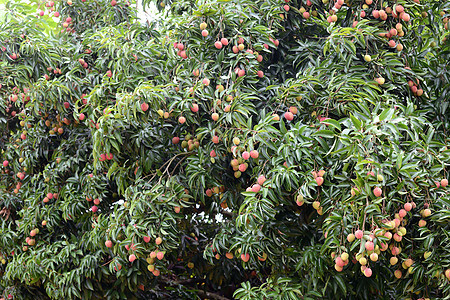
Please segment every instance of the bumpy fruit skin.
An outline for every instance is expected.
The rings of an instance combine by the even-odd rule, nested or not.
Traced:
[[[252,150],[251,152],[250,150],[250,155],[253,159],[257,159],[259,156],[259,154],[257,150]]]
[[[149,106],[148,104],[144,102],[144,103],[141,104],[141,108],[143,112],[144,110],[144,112],[148,110]]]
[[[315,179],[318,186],[321,186],[322,185],[324,181],[323,177],[316,177]]]
[[[244,262],[248,262],[250,258],[249,254],[241,254],[241,258]]]
[[[365,244],[365,249],[368,251],[373,251],[374,249],[374,243],[370,241],[367,241]]]
[[[109,248],[111,248],[113,244],[112,245],[112,241],[108,240],[105,242],[105,246]]]
[[[246,160],[248,160],[250,157],[250,153],[248,151],[244,151],[242,154],[242,158]]]
[[[260,191],[261,190],[261,186],[258,184],[256,184],[252,186],[252,192],[255,192],[256,193]]]
[[[376,197],[380,197],[382,195],[382,191],[381,188],[377,187],[375,188],[374,188],[373,192]]]
[[[410,212],[412,208],[412,204],[410,203],[405,203],[404,205],[404,209],[409,212],[409,210]]]
[[[355,236],[357,239],[361,239],[363,236],[363,231],[362,230],[358,230],[355,232]]]
[[[351,243],[352,242],[355,240],[355,235],[351,233],[351,235],[350,233],[347,237],[347,241]]]
[[[376,78],[376,82],[380,85],[383,85],[385,83],[385,79],[382,77],[378,77],[380,78]]]
[[[318,201],[314,201],[312,205],[314,209],[317,209],[315,210],[319,209],[320,205],[320,202]]]
[[[264,175],[260,175],[257,180],[257,183],[262,186],[266,180],[265,176]]]
[[[287,119],[285,120],[292,121],[294,117],[294,116],[291,112],[286,112],[284,115],[284,117]]]
[[[440,183],[442,185],[440,186],[444,188],[448,186],[448,180],[446,179],[442,179]]]
[[[390,258],[390,264],[393,265],[397,264],[398,260],[398,258],[394,256]]]

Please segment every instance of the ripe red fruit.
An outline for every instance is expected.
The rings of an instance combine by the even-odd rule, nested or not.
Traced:
[[[164,257],[164,253],[162,252],[158,252],[157,255],[158,260],[162,260]]]
[[[178,144],[180,142],[180,138],[178,137],[173,137],[172,140],[173,145],[174,144]]]
[[[447,187],[448,185],[448,180],[446,179],[442,179],[440,183],[443,188]]]
[[[261,186],[258,184],[254,184],[252,187],[252,192],[255,192],[256,193],[260,191],[261,190]]]
[[[244,262],[248,262],[250,258],[249,254],[241,254],[241,258]]]
[[[259,154],[257,150],[253,150],[251,151],[250,152],[250,156],[255,159],[259,157]]]
[[[210,155],[210,157],[214,158],[215,157],[218,155],[215,153],[215,150],[211,150]]]
[[[371,241],[367,241],[365,244],[365,248],[367,251],[371,251],[374,250],[374,243]]]
[[[406,216],[407,212],[405,209],[401,209],[399,212],[399,216],[402,218]]]
[[[287,5],[284,5],[283,7],[285,11],[289,11],[290,9],[291,8]]]
[[[107,75],[110,79],[112,76],[112,72],[113,71],[109,70],[106,72],[106,77]]]
[[[319,176],[315,178],[317,185],[320,186],[322,185],[324,181],[323,177],[319,177]]]
[[[4,162],[3,160],[3,166],[6,167],[7,167],[9,163],[6,159]]]
[[[263,184],[266,180],[265,176],[264,175],[260,175],[257,180],[257,182],[259,185],[263,185]]]
[[[245,74],[245,70],[243,69],[239,69],[238,72],[238,77],[243,77]]]
[[[82,121],[85,119],[85,115],[82,113],[80,113],[79,116],[79,120]]]
[[[108,160],[112,160],[113,158],[113,154],[111,153],[107,154],[106,155],[106,159]]]
[[[179,56],[183,58],[184,59],[188,58],[187,57],[186,51],[182,50],[184,51],[180,51]]]
[[[191,111],[195,113],[198,112],[199,108],[198,104],[194,103],[195,104],[192,104],[191,108],[190,106]]]
[[[98,211],[98,207],[94,205],[94,206],[91,207],[92,212],[94,212],[94,213]]]
[[[382,195],[382,191],[381,188],[377,187],[375,188],[374,188],[373,192],[376,197],[380,197]]]
[[[70,105],[69,102],[64,102],[63,104],[66,109],[69,109]]]
[[[180,124],[184,124],[186,122],[186,118],[182,116],[181,115],[178,119],[178,120]]]
[[[148,110],[149,106],[147,103],[143,102],[141,105],[142,112],[143,110],[144,112]]]
[[[217,136],[213,136],[212,141],[214,144],[218,144],[219,142],[219,137]]]
[[[223,46],[221,42],[220,41],[216,41],[214,44],[217,49],[222,49]]]
[[[410,21],[410,15],[406,13],[404,13],[401,18],[402,18],[403,21],[408,22]]]
[[[109,248],[111,248],[113,245],[112,241],[108,240],[105,242],[105,246]]]
[[[205,86],[209,86],[210,82],[211,81],[207,78],[204,78],[202,81],[202,82]]]
[[[114,6],[118,3],[117,2],[116,0],[112,0],[110,4],[112,5],[110,6]]]
[[[208,35],[209,33],[208,32],[205,28],[204,31],[203,29],[201,33],[203,37],[209,36]]]
[[[264,74],[263,71],[259,70],[258,72],[257,70],[257,76],[261,78],[265,75]]]
[[[367,267],[364,271],[364,275],[367,277],[371,277],[372,273],[372,270],[371,269]]]
[[[248,151],[244,151],[242,154],[242,158],[245,158],[243,159],[248,160],[250,157],[250,153]]]
[[[247,168],[248,167],[244,164],[240,164],[239,167],[239,171],[241,172],[245,172]]]
[[[293,120],[294,116],[291,112],[290,113],[289,111],[285,113],[284,116],[286,119],[286,120],[291,121]]]
[[[156,245],[160,245],[162,242],[162,238],[161,237],[157,237],[155,240]]]
[[[228,40],[226,38],[222,38],[220,41],[223,46],[227,46],[228,44]]]
[[[130,254],[132,255],[129,255],[129,260],[130,262],[134,262],[136,260],[136,256],[134,254]]]
[[[412,208],[412,204],[410,203],[405,203],[404,205],[404,209],[409,212],[409,210],[410,212]]]
[[[219,115],[217,113],[213,113],[211,116],[214,121],[217,121],[219,119]]]
[[[355,236],[357,239],[361,239],[363,236],[363,231],[362,230],[358,230],[355,232]]]

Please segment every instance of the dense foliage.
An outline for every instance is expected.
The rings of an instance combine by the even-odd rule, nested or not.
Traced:
[[[426,0],[336,0],[183,0],[143,1],[144,7],[157,7],[160,15],[155,22],[138,20],[135,2],[120,0],[37,0],[28,5],[15,0],[6,4],[0,31],[0,145],[1,149],[0,206],[0,291],[5,299],[335,299],[450,299],[450,188],[448,184],[450,160],[450,47],[448,25],[450,1]]]

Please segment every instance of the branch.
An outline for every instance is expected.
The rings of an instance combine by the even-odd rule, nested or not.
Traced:
[[[200,297],[221,300],[230,300],[229,298],[219,295],[218,294],[202,290],[196,290],[196,292]],[[183,285],[183,283],[188,283],[195,282],[195,281],[191,279],[178,281],[178,280],[171,279],[165,276],[160,276],[161,281],[172,286],[176,285],[181,286],[179,285]]]

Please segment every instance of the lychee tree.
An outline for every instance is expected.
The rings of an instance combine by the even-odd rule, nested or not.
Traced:
[[[139,7],[160,11],[156,21],[141,21],[134,1],[85,0],[7,2],[0,30],[0,119],[1,140],[0,219],[0,289],[3,298],[28,299],[104,299],[450,299],[450,189],[448,185],[450,158],[450,89],[448,25],[450,1],[294,0],[139,1]]]

